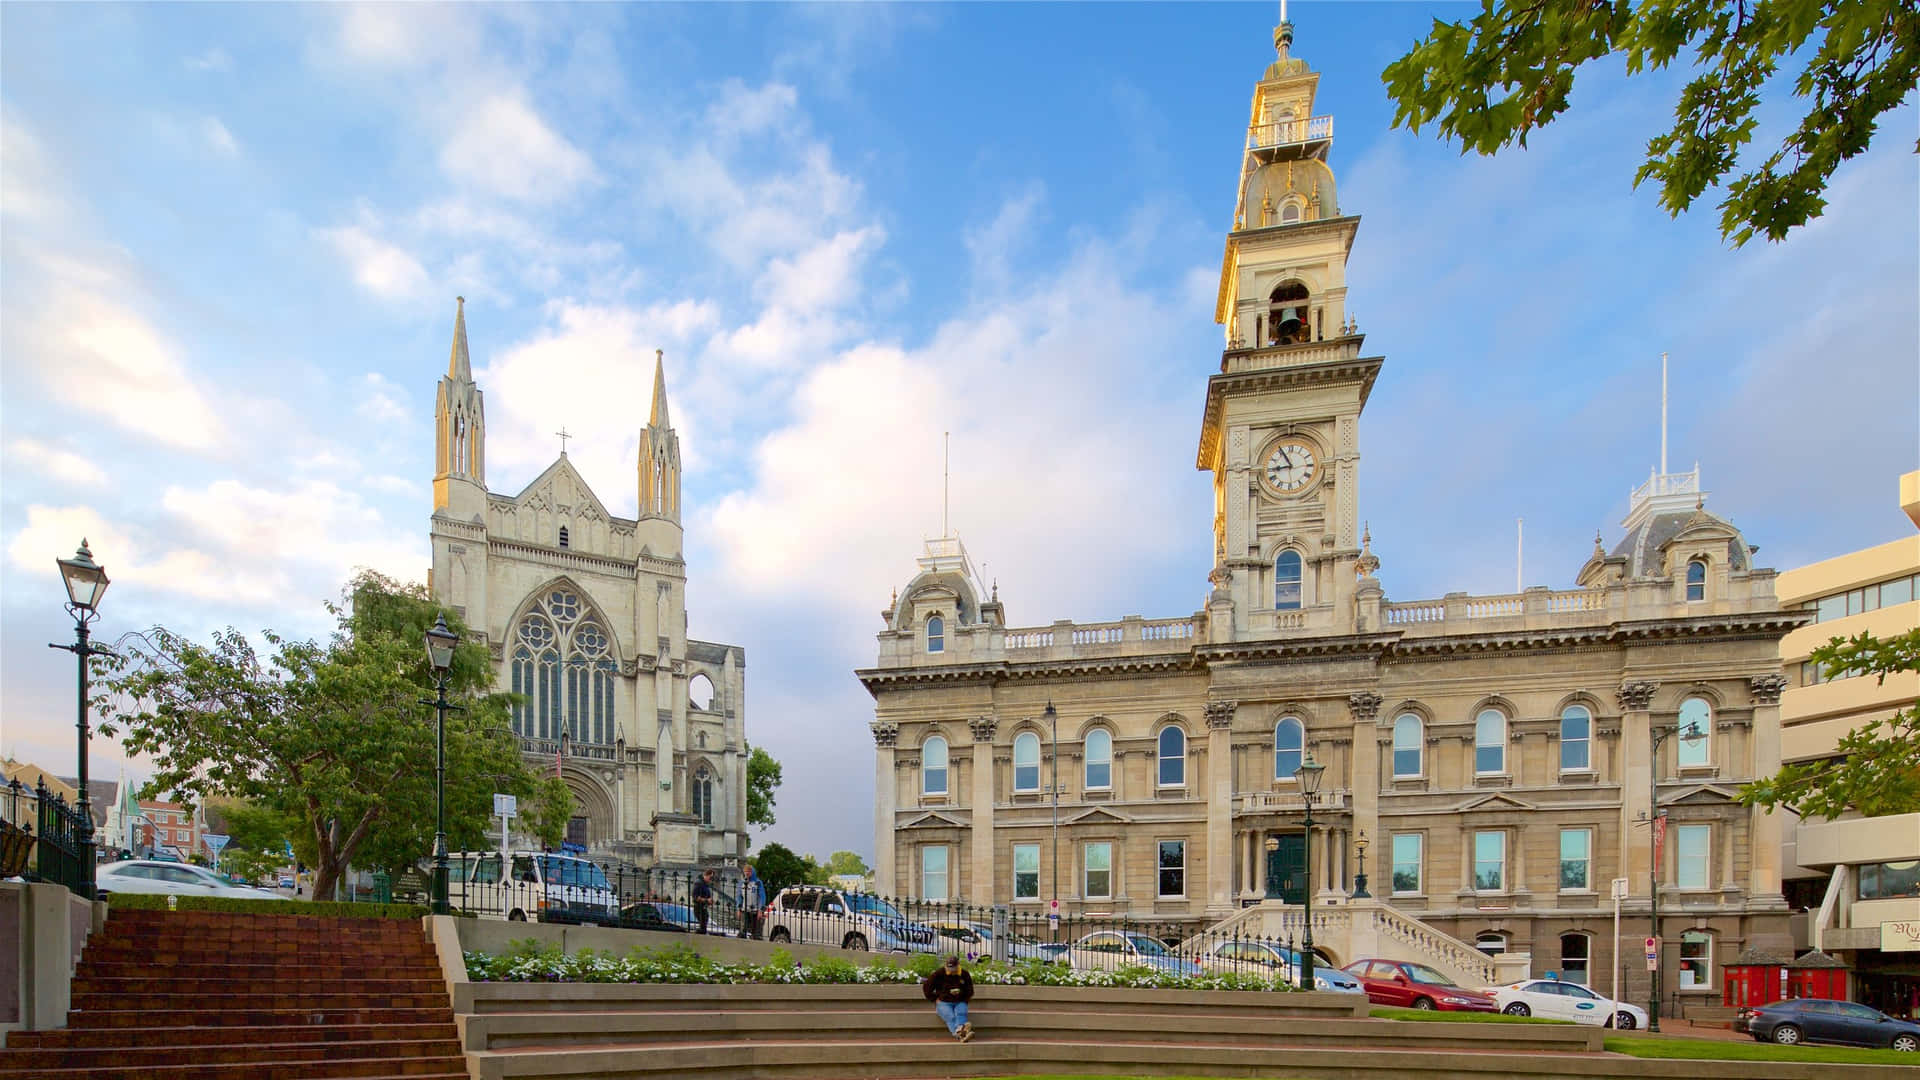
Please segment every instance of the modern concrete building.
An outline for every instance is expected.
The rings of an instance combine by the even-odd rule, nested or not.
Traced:
[[[1920,814],[1790,823],[1786,831],[1785,892],[1793,906],[1806,914],[1794,922],[1796,948],[1826,951],[1852,967],[1853,996],[1899,1016],[1920,1015]],[[1859,726],[1920,705],[1920,673],[1906,672],[1880,680],[1864,677],[1832,679],[1808,658],[1812,650],[1834,638],[1867,632],[1884,639],[1908,632],[1920,623],[1920,535],[1909,534],[1899,539],[1782,573],[1777,584],[1782,605],[1810,609],[1816,620],[1786,636],[1780,647],[1791,682],[1781,701],[1783,761],[1814,762],[1834,756],[1839,739]],[[1920,471],[1900,477],[1900,504],[1913,526],[1920,529]]]
[[[670,420],[663,359],[658,353],[651,411],[642,430],[637,466],[638,519],[615,517],[564,453],[518,494],[490,493],[485,484],[486,425],[482,393],[473,379],[462,300],[456,318],[448,370],[438,387],[430,591],[489,644],[501,687],[525,696],[511,720],[523,752],[537,767],[558,770],[576,799],[567,839],[597,853],[645,864],[733,863],[747,850],[744,649],[689,638],[679,442]]]
[[[857,674],[874,698],[877,881],[882,892],[1117,915],[1196,927],[1239,919],[1275,931],[1315,895],[1315,940],[1342,963],[1359,955],[1421,956],[1467,980],[1526,970],[1606,985],[1610,965],[1626,966],[1625,991],[1646,998],[1650,880],[1659,879],[1664,988],[1684,1000],[1718,1000],[1719,968],[1749,946],[1787,947],[1787,906],[1780,892],[1779,817],[1738,805],[1737,786],[1778,767],[1781,637],[1811,616],[1783,609],[1738,528],[1706,508],[1699,472],[1655,473],[1637,490],[1617,541],[1566,557],[1567,587],[1393,602],[1361,510],[1362,412],[1385,366],[1348,315],[1346,265],[1361,218],[1339,202],[1331,159],[1334,119],[1313,112],[1319,75],[1291,54],[1292,26],[1276,29],[1277,59],[1256,82],[1214,316],[1226,328],[1223,353],[1192,370],[1207,385],[1194,462],[1213,484],[1212,549],[1203,608],[1173,617],[1008,626],[1002,597],[983,587],[957,536],[931,542],[884,615],[876,665]],[[1295,771],[1308,755],[1327,767],[1308,836]],[[1610,882],[1627,879],[1625,950],[1616,948]],[[1351,899],[1362,839],[1368,842],[1373,899]],[[1654,817],[1665,821],[1661,865],[1652,874]]]

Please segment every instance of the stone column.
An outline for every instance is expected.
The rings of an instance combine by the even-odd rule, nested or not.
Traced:
[[[1378,821],[1381,751],[1377,718],[1384,699],[1378,693],[1364,690],[1350,694],[1348,700],[1352,731],[1351,751],[1349,756],[1351,811],[1355,833],[1367,835],[1370,844],[1382,845],[1375,850],[1387,851],[1391,842],[1379,832]],[[1376,888],[1369,892],[1383,892]]]
[[[1232,819],[1233,797],[1231,743],[1231,731],[1236,705],[1232,700],[1207,702],[1204,711],[1209,734],[1207,811],[1208,891],[1207,915],[1214,918],[1223,917],[1233,909],[1232,888]]]
[[[895,773],[895,748],[900,726],[895,723],[876,721],[869,726],[876,744],[874,833],[875,847],[875,890],[883,894],[894,895],[899,893],[896,877],[896,859],[894,827],[896,814],[897,784]]]
[[[969,902],[980,907],[994,904],[995,868],[995,802],[993,760],[993,744],[998,720],[992,716],[981,716],[968,721],[973,740],[972,785],[970,796],[972,817]]]
[[[1756,806],[1750,810],[1750,850],[1751,874],[1748,889],[1750,907],[1784,911],[1788,908],[1781,892],[1783,810],[1770,810]],[[1749,682],[1753,703],[1753,723],[1749,744],[1753,748],[1752,775],[1757,778],[1771,777],[1781,769],[1779,700],[1788,680],[1777,672],[1752,677]]]
[[[1643,680],[1632,680],[1622,683],[1616,699],[1622,712],[1619,740],[1619,754],[1622,801],[1620,809],[1621,875],[1629,878],[1631,893],[1649,898],[1654,875],[1651,870],[1651,818],[1655,811],[1653,800],[1656,787],[1651,739],[1650,705],[1659,683]],[[1649,867],[1649,877],[1641,878],[1638,873],[1641,866]]]

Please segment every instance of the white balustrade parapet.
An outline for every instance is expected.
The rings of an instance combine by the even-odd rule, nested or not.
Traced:
[[[1305,795],[1297,791],[1273,791],[1244,792],[1239,795],[1238,812],[1243,814],[1262,813],[1302,813],[1306,805]],[[1311,803],[1316,811],[1338,811],[1346,808],[1346,792],[1342,790],[1317,792]]]
[[[1333,136],[1333,116],[1319,116],[1306,119],[1290,119],[1250,125],[1247,143],[1247,150],[1262,149],[1329,139]]]
[[[1004,648],[1009,653],[1049,650],[1070,658],[1081,650],[1091,650],[1097,655],[1162,652],[1170,646],[1196,639],[1198,629],[1194,618],[1149,621],[1136,616],[1113,622],[1079,624],[1064,621],[1045,628],[1010,628],[1004,634]]]

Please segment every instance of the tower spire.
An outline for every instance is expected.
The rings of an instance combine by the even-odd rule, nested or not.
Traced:
[[[663,430],[671,427],[664,376],[663,350],[656,349],[656,370],[649,426]]]
[[[457,304],[456,319],[451,349],[448,377],[457,381],[471,381],[471,371],[467,333],[464,320],[464,297],[456,297]]]

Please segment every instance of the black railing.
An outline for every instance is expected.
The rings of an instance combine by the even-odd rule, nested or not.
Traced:
[[[0,880],[25,876],[32,861],[33,845],[33,825],[22,822],[20,803],[27,789],[18,779],[11,779],[6,786],[5,814],[0,819]]]
[[[1145,921],[1119,916],[1075,913],[1051,919],[1045,912],[910,898],[893,898],[829,886],[800,884],[751,898],[737,869],[707,871],[596,864],[580,857],[515,854],[506,880],[500,880],[498,853],[455,857],[449,899],[455,913],[530,921],[594,924],[659,931],[710,934],[896,954],[959,954],[971,962],[1049,963],[1080,971],[1111,971],[1140,966],[1174,975],[1235,974],[1299,985],[1299,944],[1290,936],[1263,936],[1238,927],[1195,931],[1192,923]],[[1316,950],[1317,988],[1334,989],[1355,985]]]
[[[43,780],[36,783],[35,796],[37,807],[37,879],[66,886],[73,894],[91,900],[95,891],[94,846],[80,839],[91,831],[82,825],[89,825],[79,807],[70,807],[63,797],[49,790]]]

